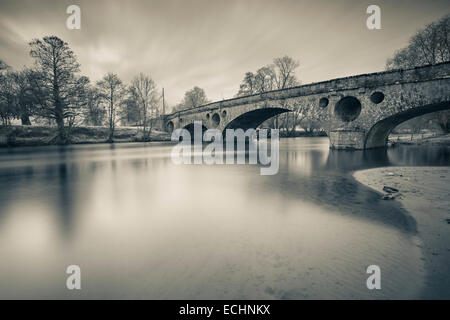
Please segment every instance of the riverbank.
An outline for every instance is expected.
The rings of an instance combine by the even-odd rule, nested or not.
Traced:
[[[48,126],[34,126],[13,125],[9,126],[0,126],[0,147],[35,146],[41,146],[52,145],[57,133],[57,128]],[[80,126],[71,129],[71,144],[88,144],[105,143],[109,135],[109,128],[97,126]],[[115,127],[114,143],[129,142],[138,142],[142,141],[142,129],[137,127]],[[312,132],[301,132],[299,131],[292,135],[288,135],[284,132],[280,132],[280,138],[307,137],[322,137],[327,135],[324,131]],[[153,129],[150,137],[150,141],[171,141],[171,136],[169,133],[156,130]]]
[[[52,145],[57,132],[55,127],[43,126],[0,126],[0,147],[29,146],[39,146]],[[105,143],[109,135],[109,127],[100,127],[86,126],[84,127],[75,127],[71,129],[71,144],[82,144]],[[115,129],[114,142],[135,142],[142,141],[142,129],[135,127],[118,127]],[[170,141],[170,135],[164,132],[153,130],[149,140],[153,141]]]
[[[412,145],[410,144],[419,145],[423,144],[432,145],[450,145],[450,134],[446,134],[436,135],[433,133],[427,133],[423,134],[419,133],[420,134],[390,134],[388,142],[391,145],[399,144],[403,144]]]
[[[399,201],[417,222],[418,233],[421,243],[417,244],[422,250],[426,273],[425,288],[418,298],[429,299],[450,299],[450,187],[450,167],[384,167],[354,172],[353,176],[356,180],[380,193],[380,197],[393,198]],[[388,192],[382,190],[385,186],[397,189],[398,193],[391,189],[391,196],[387,196]]]

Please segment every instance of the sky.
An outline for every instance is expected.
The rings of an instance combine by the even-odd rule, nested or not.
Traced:
[[[382,71],[388,58],[397,50],[407,45],[409,38],[420,28],[450,13],[450,0],[391,0],[387,1],[343,0],[174,0],[143,1],[139,0],[95,0],[79,1],[57,0],[0,0],[0,59],[16,69],[32,65],[28,43],[34,38],[55,35],[68,42],[81,64],[81,72],[95,82],[108,72],[115,72],[126,83],[141,72],[150,75],[160,88],[165,88],[166,103],[171,107],[181,101],[186,91],[196,86],[203,88],[211,101],[231,98],[236,94],[245,72],[253,71],[272,62],[274,58],[288,55],[301,62],[296,74],[302,84],[365,73]],[[81,30],[69,30],[66,26],[67,15],[66,8],[73,4],[79,5],[81,10]],[[369,30],[366,25],[367,9],[370,4],[377,4],[381,10],[381,30]]]

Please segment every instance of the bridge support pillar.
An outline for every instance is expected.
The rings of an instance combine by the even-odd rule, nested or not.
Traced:
[[[365,135],[365,131],[351,130],[340,129],[329,132],[330,146],[333,149],[348,149],[352,150],[359,149],[364,149]]]

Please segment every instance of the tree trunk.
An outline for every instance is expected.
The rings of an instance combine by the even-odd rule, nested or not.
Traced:
[[[109,131],[109,136],[107,142],[111,143],[113,142],[114,134],[114,111],[113,98],[113,94],[111,91],[110,102],[110,108]]]
[[[31,122],[28,114],[22,114],[21,117],[21,121],[22,125],[31,125]]]
[[[56,124],[57,122],[58,134],[57,138],[55,142],[59,145],[64,145],[69,143],[65,129],[64,122],[63,109],[60,103],[57,98],[54,100],[56,101],[55,106],[55,113],[54,113]],[[55,97],[57,97],[60,95],[55,95]]]
[[[146,122],[147,118],[147,114],[146,105],[144,101],[143,116],[143,142],[147,141],[147,132],[146,128],[147,124]]]
[[[114,128],[115,130],[114,125],[112,120],[111,118],[109,132],[109,136],[107,142],[113,142],[114,134]]]
[[[59,145],[64,145],[68,144],[68,141],[67,136],[65,130],[64,124],[64,120],[61,114],[57,113],[56,116],[56,121],[58,130],[58,134],[56,142]]]

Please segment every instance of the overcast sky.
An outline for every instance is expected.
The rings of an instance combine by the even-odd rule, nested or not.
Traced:
[[[116,72],[126,83],[140,72],[151,75],[160,88],[164,87],[168,103],[173,106],[182,99],[184,92],[195,86],[204,88],[210,100],[226,99],[235,95],[245,72],[252,71],[272,62],[273,58],[287,54],[300,61],[301,65],[296,74],[303,84],[356,74],[379,71],[384,69],[386,59],[396,50],[406,45],[408,40],[418,29],[450,12],[450,0],[399,0],[381,1],[349,0],[239,0],[178,0],[136,1],[130,0],[86,1],[0,0],[0,58],[16,69],[32,63],[28,53],[28,41],[48,35],[56,35],[69,43],[81,64],[81,72],[95,81],[109,71]],[[382,30],[368,30],[366,26],[366,10],[369,4],[378,4],[381,9]],[[66,25],[66,7],[71,4],[78,4],[81,8],[81,30],[67,30]]]

